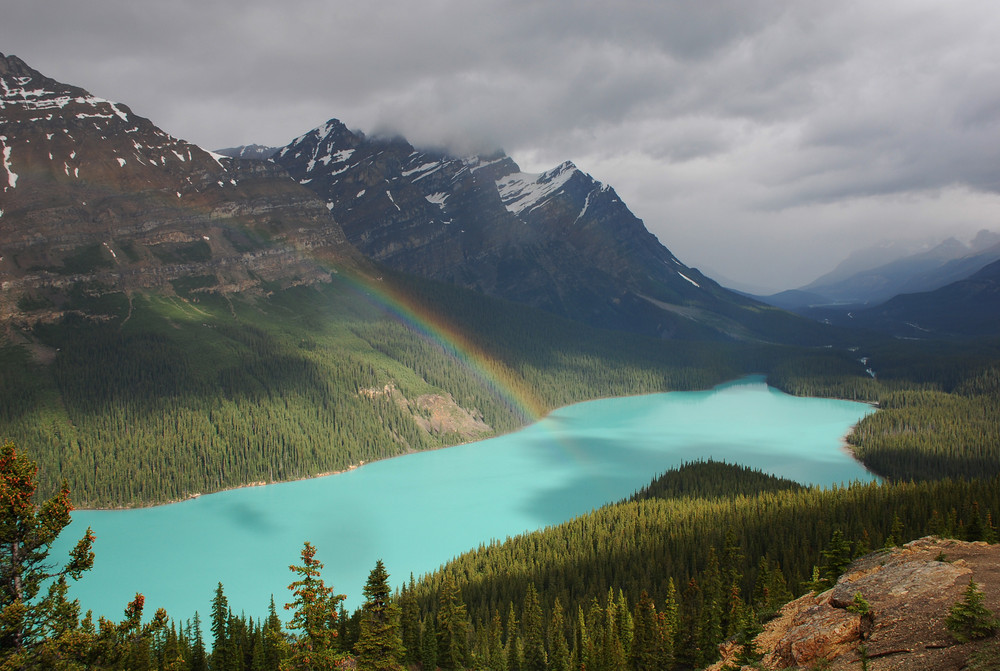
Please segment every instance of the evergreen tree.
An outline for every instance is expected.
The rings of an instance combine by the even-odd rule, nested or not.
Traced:
[[[992,636],[997,630],[1000,623],[991,611],[984,604],[984,596],[975,582],[970,578],[962,600],[953,605],[945,622],[946,626],[956,640],[963,643]]]
[[[16,665],[18,660],[30,659],[33,650],[49,638],[68,639],[73,637],[78,624],[79,604],[66,599],[67,578],[77,579],[93,566],[94,557],[91,547],[95,537],[89,527],[72,552],[70,562],[55,572],[48,562],[48,554],[56,538],[69,522],[72,508],[68,486],[64,483],[59,493],[38,505],[34,501],[38,468],[35,463],[17,451],[13,443],[9,442],[0,447],[0,663],[7,661]],[[73,645],[74,641],[64,640],[67,645]],[[49,644],[59,646],[59,639]],[[39,596],[44,586],[47,592]]]
[[[978,502],[973,502],[971,512],[970,510],[968,523],[965,527],[965,536],[964,540],[972,542],[984,540],[985,531],[983,521],[980,514]]]
[[[199,613],[195,611],[193,618],[189,625],[189,631],[187,635],[191,645],[190,666],[190,671],[207,671],[208,667],[208,661],[204,644]]]
[[[517,635],[507,642],[507,665],[508,671],[523,671],[524,663],[524,658],[523,641],[521,635]]]
[[[664,652],[663,653],[663,668],[672,668],[675,662],[677,646],[681,629],[681,619],[680,605],[678,601],[676,587],[672,576],[668,581],[667,591],[662,618]]]
[[[743,599],[738,585],[734,582],[729,589],[725,618],[726,627],[725,636],[727,639],[735,634],[743,627],[750,611]]]
[[[234,660],[229,644],[228,627],[230,616],[227,599],[223,590],[223,585],[219,581],[212,603],[212,611],[211,632],[213,636],[213,646],[211,656],[211,666],[214,671],[231,671]]]
[[[166,671],[180,671],[186,667],[179,637],[177,632],[176,623],[172,621],[169,628],[165,630],[162,641],[158,641],[157,648],[162,651],[159,657],[159,666]]]
[[[560,600],[557,596],[553,605],[549,626],[548,638],[549,644],[548,667],[549,671],[570,671],[572,659],[565,633],[566,628],[564,611]]]
[[[420,660],[420,611],[415,592],[415,582],[412,572],[408,586],[404,586],[400,594],[399,602],[401,611],[401,631],[404,650],[404,663],[408,665],[418,664]]]
[[[285,605],[285,609],[294,611],[288,627],[295,632],[291,636],[290,654],[282,664],[282,669],[307,669],[311,671],[335,668],[343,657],[336,648],[338,606],[345,596],[333,594],[333,587],[327,587],[319,574],[324,565],[315,558],[316,549],[306,541],[301,553],[302,565],[288,567],[300,577],[288,586],[294,597],[293,601]]]
[[[490,671],[507,671],[506,661],[506,657],[503,644],[503,629],[502,620],[497,609],[494,613],[489,625],[487,640],[487,665]]]
[[[643,590],[636,605],[633,618],[634,626],[634,634],[629,666],[636,671],[657,671],[661,669],[660,640],[660,634],[655,606],[647,591]]]
[[[704,599],[698,628],[700,636],[698,643],[698,649],[701,654],[697,664],[704,665],[713,660],[717,654],[717,646],[723,639],[723,632],[722,625],[724,606],[723,590],[718,560],[714,547],[710,547],[705,569],[702,573],[702,579],[701,583]]]
[[[508,605],[508,610],[505,629],[506,633],[505,641],[506,657],[506,664],[508,671],[522,671],[523,660],[521,652],[519,622],[516,616],[515,610],[512,601]]]
[[[853,554],[851,550],[851,543],[846,539],[842,530],[836,529],[832,534],[829,543],[821,554],[825,561],[820,571],[820,577],[826,588],[832,587],[840,576],[847,568],[853,559]],[[895,517],[896,523],[899,517]]]
[[[400,629],[400,607],[391,601],[387,573],[382,561],[378,560],[369,577],[363,590],[365,601],[361,609],[359,638],[354,647],[358,669],[362,671],[400,671],[404,652]]]
[[[620,587],[617,592],[617,597],[615,603],[615,617],[616,627],[623,651],[623,657],[627,660],[631,652],[634,634],[634,627],[632,613],[628,601]]]
[[[680,603],[683,603],[681,632],[677,639],[676,654],[677,662],[688,665],[692,667],[703,666],[701,647],[703,638],[701,629],[703,620],[702,612],[704,608],[704,595],[696,578],[692,577],[685,588]]]
[[[153,658],[150,644],[153,638],[165,629],[168,620],[164,609],[159,609],[152,620],[144,625],[142,621],[144,606],[144,596],[137,593],[135,599],[126,606],[124,618],[119,624],[100,618],[98,634],[88,655],[88,662],[95,668],[135,669],[139,671],[152,668]]]
[[[736,537],[734,529],[731,526],[726,528],[721,565],[722,583],[727,589],[733,585],[741,586],[743,576],[742,569],[745,558],[742,548]]]
[[[262,665],[268,671],[279,668],[287,653],[287,641],[284,634],[281,621],[277,613],[273,595],[270,599],[268,614],[261,631]]]
[[[542,619],[542,613],[536,589],[533,583],[529,583],[525,594],[522,619],[524,631],[523,647],[524,655],[523,671],[546,671],[547,665],[545,647],[545,634]]]
[[[573,658],[572,668],[576,671],[581,671],[586,668],[588,649],[590,646],[586,621],[582,605],[579,605],[577,609],[577,616],[573,634]]]
[[[437,657],[438,643],[434,623],[435,619],[432,614],[427,616],[424,620],[422,629],[420,650],[421,654],[421,665],[424,671],[432,671],[437,668]]]
[[[468,656],[468,647],[469,625],[466,607],[461,598],[458,586],[449,575],[445,574],[440,593],[437,615],[436,630],[438,642],[438,666],[446,671],[465,668]]]
[[[606,597],[604,607],[598,611],[601,636],[600,643],[601,647],[597,657],[600,669],[607,671],[618,671],[625,668],[627,658],[622,639],[622,628],[618,616],[619,611],[618,604],[615,598],[613,588],[609,588]]]

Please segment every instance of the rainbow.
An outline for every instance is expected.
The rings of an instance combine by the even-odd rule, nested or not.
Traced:
[[[514,411],[525,425],[537,421],[547,414],[547,409],[518,373],[470,340],[458,327],[424,304],[381,279],[340,271],[335,276],[344,280],[356,291],[370,302],[420,336],[438,345]]]

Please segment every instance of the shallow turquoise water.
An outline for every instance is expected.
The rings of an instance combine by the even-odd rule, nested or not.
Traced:
[[[126,511],[78,511],[62,537],[61,557],[90,524],[97,535],[95,568],[71,588],[83,608],[120,620],[125,604],[141,591],[146,597],[147,616],[162,605],[174,619],[189,619],[197,609],[204,619],[217,583],[222,581],[233,612],[263,616],[272,593],[279,608],[288,600],[289,564],[297,563],[304,540],[315,545],[327,584],[346,595],[349,610],[361,604],[361,589],[376,560],[382,558],[395,584],[433,570],[453,556],[486,542],[557,523],[630,495],[663,471],[687,461],[710,458],[743,464],[810,484],[828,485],[874,478],[841,448],[841,438],[872,408],[848,401],[791,397],[766,386],[761,378],[748,378],[702,392],[680,392],[594,401],[563,408],[524,430],[490,440],[378,462],[334,476],[219,493],[160,507]]]

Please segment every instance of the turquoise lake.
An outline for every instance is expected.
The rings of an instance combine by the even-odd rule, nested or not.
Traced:
[[[325,582],[347,596],[348,610],[360,606],[362,587],[377,559],[383,560],[394,585],[433,570],[452,557],[481,544],[558,523],[632,494],[661,472],[687,461],[712,458],[750,466],[807,484],[828,485],[875,479],[843,449],[842,438],[872,407],[848,401],[792,397],[766,386],[762,377],[752,377],[700,392],[678,392],[586,402],[563,408],[521,431],[484,441],[372,463],[345,473],[302,481],[233,490],[160,507],[123,511],[76,511],[53,557],[62,557],[90,525],[97,537],[95,567],[70,589],[83,608],[118,620],[137,592],[145,594],[147,618],[161,605],[174,619],[187,620],[197,610],[205,621],[217,583],[221,581],[233,612],[264,616],[272,593],[279,609],[289,598],[290,564],[298,563],[304,540],[316,546]]]

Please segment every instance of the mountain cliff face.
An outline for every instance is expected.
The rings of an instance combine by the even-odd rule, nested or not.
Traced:
[[[460,157],[416,149],[402,138],[369,138],[334,119],[282,147],[271,159],[324,200],[350,240],[367,256],[398,270],[464,286],[491,295],[518,301],[597,326],[627,329],[667,337],[693,334],[732,337],[758,337],[769,330],[765,324],[748,325],[747,318],[757,319],[762,306],[726,290],[697,271],[682,264],[634,216],[612,188],[592,178],[568,162],[542,174],[526,174],[506,154]]]
[[[567,162],[543,174],[526,174],[505,154],[459,158],[439,152],[419,151],[401,138],[367,138],[334,120],[298,138],[266,160],[224,157],[168,135],[126,107],[45,77],[14,56],[0,58],[0,250],[0,318],[28,322],[55,319],[72,307],[71,293],[166,288],[179,281],[203,291],[245,291],[328,279],[331,264],[370,267],[364,256],[386,266],[523,303],[593,325],[666,337],[825,342],[829,330],[734,294],[676,259],[628,209],[615,192]],[[240,158],[270,155],[267,147],[231,149]]]
[[[304,253],[337,263],[355,264],[361,260],[323,204],[273,164],[224,158],[167,134],[123,105],[98,98],[79,88],[54,81],[29,67],[17,57],[0,55],[0,281],[0,318],[31,321],[58,317],[71,291],[130,290],[143,287],[168,287],[172,280],[195,277],[214,290],[247,290],[267,281],[287,283],[319,281],[330,275]]]
[[[755,640],[760,650],[765,652],[763,663],[767,669],[810,668],[847,669],[867,668],[873,671],[936,671],[965,668],[971,656],[994,654],[994,663],[1000,654],[996,639],[961,644],[949,632],[944,623],[953,604],[960,601],[971,577],[984,593],[986,607],[996,612],[1000,609],[1000,547],[980,542],[972,543],[927,537],[886,552],[877,552],[855,561],[833,588],[818,595],[808,594],[786,605]],[[723,660],[709,669],[720,669],[728,662],[733,669],[736,650],[734,645],[723,645]],[[859,592],[870,607],[868,616],[848,610]]]

